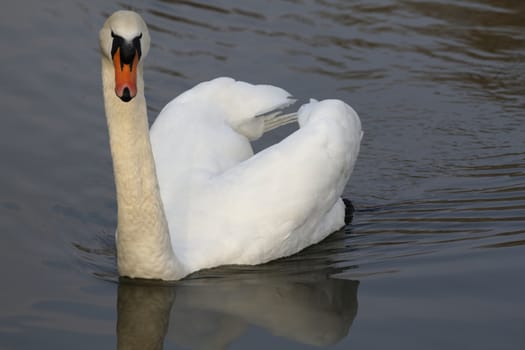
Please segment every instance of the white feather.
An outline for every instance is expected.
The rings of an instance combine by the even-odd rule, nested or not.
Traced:
[[[168,104],[160,114],[151,129],[150,135],[157,168],[159,183],[176,256],[191,270],[226,264],[257,264],[295,253],[307,246],[317,242],[344,225],[344,207],[339,198],[349,177],[358,154],[361,135],[360,121],[356,113],[341,101],[332,100],[319,102],[312,100],[309,104],[302,106],[298,113],[301,128],[281,142],[254,155],[249,141],[257,132],[238,128],[240,119],[244,125],[257,125],[259,111],[279,108],[288,98],[288,94],[276,87],[252,85],[223,78],[215,80],[199,85]],[[226,109],[222,106],[240,106]]]

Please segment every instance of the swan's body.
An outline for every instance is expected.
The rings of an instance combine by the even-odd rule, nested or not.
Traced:
[[[297,113],[300,128],[281,142],[254,155],[249,141],[260,137],[264,131],[280,123],[270,112],[290,104],[289,93],[279,88],[266,85],[254,85],[223,78],[200,84],[171,101],[160,113],[150,131],[148,129],[142,72],[142,60],[149,48],[149,35],[145,24],[136,13],[120,10],[108,19],[101,31],[102,67],[105,105],[116,181],[118,208],[118,225],[117,244],[119,273],[124,276],[175,280],[201,269],[227,264],[258,264],[295,253],[321,240],[344,225],[344,204],[340,198],[358,155],[362,133],[359,118],[353,109],[339,100],[306,103]],[[139,39],[138,59],[124,56],[118,45],[123,42],[136,44]],[[135,84],[121,77],[128,68],[137,75]]]

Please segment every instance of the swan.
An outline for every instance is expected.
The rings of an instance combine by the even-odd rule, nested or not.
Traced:
[[[268,85],[254,85],[224,77],[201,83],[175,98],[164,107],[149,130],[143,76],[143,62],[150,48],[150,34],[144,21],[137,13],[130,11],[117,11],[108,18],[99,33],[101,56],[104,108],[107,120],[117,199],[118,221],[116,232],[118,274],[126,277],[175,281],[201,269],[231,264],[255,265],[296,253],[344,226],[345,205],[340,197],[349,178],[358,155],[362,135],[360,119],[351,107],[339,100],[311,101],[292,114],[284,115],[278,111],[294,103],[289,93],[280,88]],[[298,121],[299,129],[280,142],[254,155],[250,142],[268,130],[294,120]]]

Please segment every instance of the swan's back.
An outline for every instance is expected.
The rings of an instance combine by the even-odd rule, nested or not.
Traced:
[[[261,136],[265,129],[264,118],[260,116],[291,103],[289,94],[282,89],[266,85],[253,85],[226,78],[220,78],[199,85],[176,98],[165,107],[153,125],[150,133],[162,198],[176,255],[187,268],[193,270],[225,264],[257,264],[295,253],[308,246],[321,240],[344,225],[344,206],[340,198],[357,158],[362,132],[359,118],[352,108],[338,100],[313,101],[301,107],[297,114],[300,128],[282,141],[254,155],[249,141]]]

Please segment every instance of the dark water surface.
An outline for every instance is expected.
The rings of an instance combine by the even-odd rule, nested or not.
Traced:
[[[2,125],[0,129],[0,273],[2,277],[0,305],[0,349],[135,349],[158,348],[173,349],[299,349],[324,346],[336,349],[525,349],[525,3],[521,1],[475,0],[392,1],[302,0],[243,1],[9,1],[4,1],[0,15],[0,66]],[[151,121],[169,99],[200,81],[223,75],[252,82],[280,85],[300,99],[336,97],[348,101],[360,114],[365,132],[360,158],[346,193],[358,208],[353,223],[324,242],[296,256],[259,267],[222,268],[201,273],[172,287],[117,283],[113,234],[117,222],[113,179],[101,93],[98,30],[110,12],[130,7],[141,13],[150,26],[153,45],[146,63],[147,96]],[[285,127],[258,141],[256,148],[266,147],[294,129]]]

